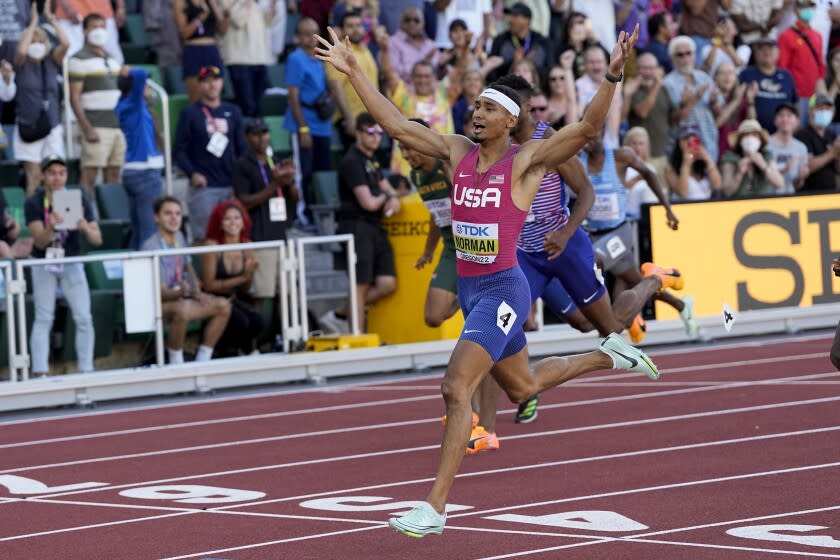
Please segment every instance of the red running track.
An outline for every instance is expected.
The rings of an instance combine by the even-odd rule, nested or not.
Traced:
[[[413,540],[389,531],[383,521],[425,496],[436,468],[442,408],[437,379],[427,376],[391,383],[357,385],[98,413],[82,413],[45,420],[0,423],[0,559],[360,559],[642,558],[652,560],[695,559],[840,558],[840,378],[827,359],[828,337],[801,337],[780,341],[652,353],[664,374],[658,383],[628,373],[597,372],[542,395],[538,421],[525,427],[512,423],[513,407],[503,402],[498,422],[501,450],[466,458],[451,496],[449,521],[444,536]]]

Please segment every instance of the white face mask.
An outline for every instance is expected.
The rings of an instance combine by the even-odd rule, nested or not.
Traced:
[[[746,154],[750,154],[758,152],[758,151],[761,146],[761,140],[754,136],[746,136],[740,140],[740,145],[742,149]]]
[[[97,47],[101,47],[104,46],[107,40],[107,33],[106,29],[102,28],[97,28],[90,31],[87,35],[87,39],[90,44]]]
[[[38,60],[39,61],[45,57],[47,51],[47,47],[44,43],[36,42],[32,42],[29,46],[27,50],[27,55],[34,60]]]

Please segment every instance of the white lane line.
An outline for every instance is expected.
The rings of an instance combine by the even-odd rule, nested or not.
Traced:
[[[148,427],[87,434],[46,439],[25,441],[0,445],[0,449],[16,448],[36,445],[67,442],[161,431],[215,425],[231,422],[250,421],[297,415],[297,411],[280,412],[238,417],[153,426]],[[761,381],[749,381],[684,389],[633,394],[542,405],[540,410],[585,406],[647,398],[653,398],[757,385],[765,383]],[[402,404],[409,402],[440,399],[440,394],[431,396],[415,397],[350,405],[340,405],[309,410],[313,412],[333,411],[368,406],[382,406],[386,404]],[[837,377],[837,371],[780,378],[774,381],[790,381],[811,380],[826,377]],[[409,426],[419,422],[438,422],[439,416],[431,419],[408,421],[401,425]],[[512,414],[517,409],[508,408],[497,411],[498,415]],[[648,386],[660,384],[648,381],[642,384]],[[573,385],[569,383],[563,387]]]
[[[789,556],[797,556],[827,558],[840,558],[840,555],[834,554],[811,552],[798,550],[784,550],[763,548],[740,546],[722,545],[705,543],[679,542],[654,540],[642,539],[638,540],[634,539],[632,541],[621,539],[627,542],[639,542],[651,544],[679,546],[697,548],[706,548],[724,550],[730,550],[750,552],[759,552],[771,554],[779,554]]]
[[[599,382],[579,383],[575,384],[571,383],[565,385],[564,388],[584,388],[599,387],[603,388],[642,387],[650,387],[650,381],[615,381],[613,382]],[[752,384],[756,386],[816,386],[823,385],[827,386],[836,385],[840,385],[840,380],[807,380],[797,381],[775,380],[768,380],[766,381],[757,381]],[[657,386],[687,387],[695,387],[731,385],[732,381],[721,380],[717,381],[662,381],[661,379],[655,382]]]
[[[215,449],[228,448],[329,435],[398,427],[406,423],[402,422],[339,429],[252,439],[171,449],[108,456],[46,464],[31,465],[10,469],[0,470],[0,474],[9,474],[53,468],[60,468],[115,461],[131,460],[140,458],[157,457]],[[840,396],[734,408],[668,416],[551,430],[506,436],[506,441],[514,440],[602,430],[718,416],[802,406],[807,406],[840,401]],[[436,449],[440,444],[435,444],[380,452],[374,452],[332,457],[272,465],[270,468],[283,468],[354,459]],[[429,420],[421,420],[414,423],[427,423]]]
[[[484,557],[476,560],[503,560],[511,558],[517,558],[525,556],[529,556],[562,550],[606,543],[614,542],[618,539],[612,538],[602,538],[597,541],[590,541],[537,549],[533,549],[489,557]]]
[[[417,380],[428,380],[429,374],[410,374],[391,381],[372,381],[365,383],[343,385],[329,388],[317,387],[306,387],[298,389],[288,389],[252,395],[239,395],[227,397],[210,397],[195,401],[187,402],[162,403],[121,408],[117,410],[82,411],[54,416],[0,422],[0,427],[43,422],[59,422],[92,416],[100,416],[161,409],[197,406],[252,399],[256,400],[289,396],[296,397],[302,393],[333,393],[343,388],[348,390],[352,387],[371,385],[399,384]],[[700,348],[707,351],[727,350],[741,348],[764,347],[815,340],[832,340],[827,335],[806,335],[785,340],[773,340],[765,342],[735,342]],[[687,347],[656,352],[652,357],[688,354],[697,355],[701,354],[696,347]],[[802,354],[799,358],[819,356],[821,354]],[[783,356],[779,358],[793,359],[793,356]],[[673,368],[678,371],[689,366],[683,366],[683,368]],[[766,361],[771,358],[761,358]]]
[[[19,540],[44,536],[48,536],[70,532],[111,527],[136,523],[158,519],[170,518],[199,513],[204,513],[200,510],[194,510],[194,511],[174,513],[151,517],[146,517],[123,520],[63,528],[44,531],[22,535],[11,536],[0,539],[0,542]]]

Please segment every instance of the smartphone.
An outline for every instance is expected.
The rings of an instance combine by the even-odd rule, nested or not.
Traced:
[[[691,154],[696,157],[698,155],[700,146],[700,138],[697,136],[690,136],[688,140],[688,147]]]
[[[44,13],[45,5],[48,0],[36,0],[37,11],[40,15]]]

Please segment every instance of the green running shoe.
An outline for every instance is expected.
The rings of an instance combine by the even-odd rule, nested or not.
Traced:
[[[539,399],[539,393],[533,397],[521,403],[518,408],[515,418],[515,422],[524,424],[532,422],[537,418],[538,412],[537,407]]]
[[[680,312],[680,316],[684,324],[686,334],[690,340],[694,340],[698,338],[699,330],[697,322],[694,313],[694,297],[689,295],[682,298],[684,305],[684,309]]]
[[[393,529],[408,536],[416,538],[421,538],[428,534],[442,534],[446,521],[446,514],[438,514],[430,504],[425,502],[399,517],[389,519],[389,526]]]
[[[660,373],[650,358],[641,350],[627,343],[617,333],[611,333],[600,343],[599,350],[612,358],[615,369],[643,372],[651,379],[654,380],[659,379]]]

